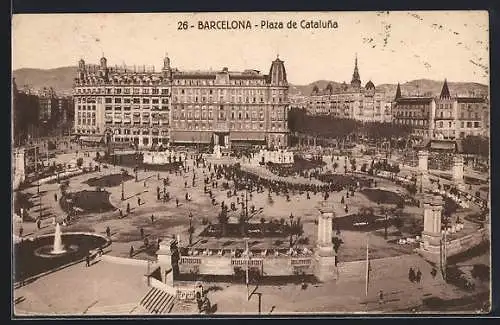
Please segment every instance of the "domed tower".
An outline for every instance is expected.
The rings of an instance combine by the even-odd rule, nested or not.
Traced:
[[[162,72],[164,77],[169,78],[170,78],[171,74],[171,71],[170,60],[167,53],[165,56],[163,62]]]
[[[84,78],[86,69],[85,62],[83,59],[80,59],[78,63],[78,78],[82,79]]]
[[[107,69],[107,59],[103,56],[105,55],[103,55],[100,60],[100,69],[103,70],[103,71]]]
[[[269,74],[269,78],[271,85],[286,86],[288,85],[287,81],[286,72],[284,65],[284,61],[280,60],[278,55],[276,60],[273,61],[270,70]]]
[[[103,54],[100,60],[99,72],[99,76],[102,77],[107,78],[108,72],[107,64],[107,60],[104,56],[104,54]]]
[[[355,61],[355,65],[353,74],[351,82],[351,86],[356,88],[360,88],[361,86],[361,81],[358,69],[358,61],[357,56],[356,54]]]

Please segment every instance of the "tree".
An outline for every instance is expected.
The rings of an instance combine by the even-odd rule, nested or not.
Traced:
[[[489,153],[489,143],[488,139],[480,136],[467,136],[462,142],[463,151],[465,154],[469,154],[478,155],[482,157],[488,157]]]

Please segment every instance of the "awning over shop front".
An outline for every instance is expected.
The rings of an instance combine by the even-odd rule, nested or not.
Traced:
[[[231,132],[230,135],[230,140],[233,141],[265,141],[265,133],[261,132]]]
[[[212,132],[207,132],[185,131],[173,131],[171,135],[171,140],[172,142],[183,143],[211,143],[212,137]]]
[[[99,143],[103,141],[103,136],[81,136],[79,139],[80,141],[85,142],[90,142]]]
[[[431,141],[430,146],[431,149],[452,150],[455,150],[455,141]]]

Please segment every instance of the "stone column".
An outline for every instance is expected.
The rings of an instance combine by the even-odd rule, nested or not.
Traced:
[[[422,245],[420,249],[427,259],[435,262],[439,261],[442,235],[441,230],[441,218],[443,207],[443,200],[441,196],[435,195],[429,195],[424,198],[424,229],[422,233]]]
[[[332,242],[332,220],[334,216],[334,210],[331,208],[321,208],[318,220],[318,237],[315,254],[316,258],[316,275],[321,281],[325,281],[337,278],[336,266],[335,265],[336,256]]]
[[[161,275],[162,273],[162,278],[166,284],[166,285],[173,286],[173,275],[172,260],[172,256],[171,245],[176,241],[173,239],[160,242],[159,249],[157,252],[157,260],[160,267]]]
[[[420,172],[427,173],[428,171],[428,159],[429,153],[426,151],[419,151],[418,154],[418,168]]]
[[[464,181],[464,164],[463,157],[461,156],[454,156],[453,158],[452,173],[452,178],[455,184],[458,185],[463,185]]]

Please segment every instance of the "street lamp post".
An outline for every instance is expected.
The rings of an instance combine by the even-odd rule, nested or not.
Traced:
[[[124,188],[124,184],[123,173],[122,171],[121,178],[121,200],[124,201],[125,199]]]
[[[192,243],[192,236],[193,232],[192,225],[192,220],[193,216],[191,212],[189,214],[189,244],[191,247]]]
[[[292,236],[293,232],[292,231],[293,223],[293,219],[294,217],[292,213],[291,212],[289,219],[290,217],[290,230],[289,228],[290,234],[290,247],[292,247]]]

